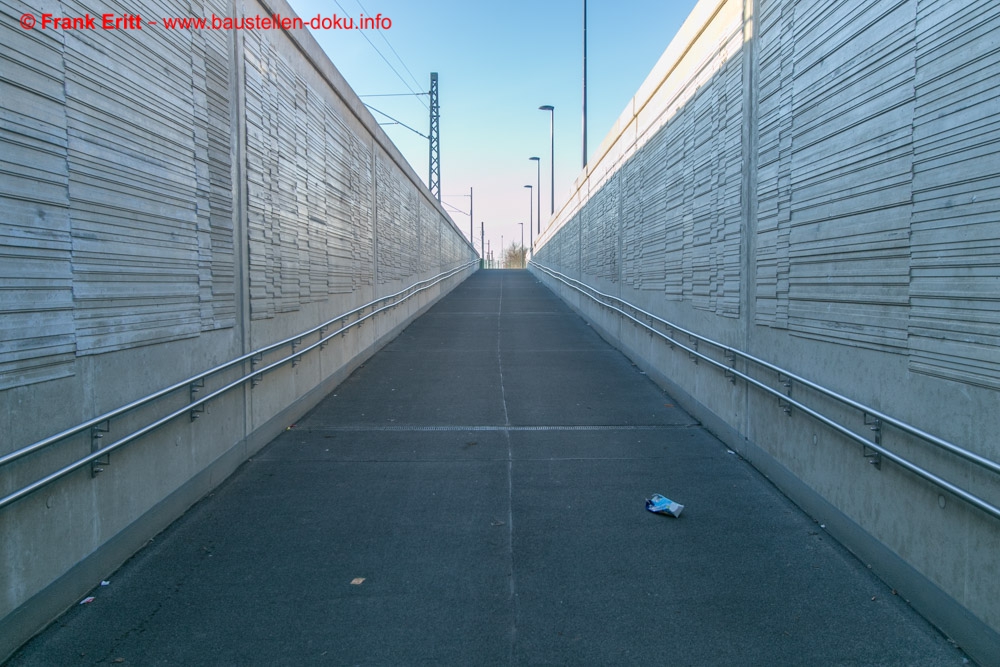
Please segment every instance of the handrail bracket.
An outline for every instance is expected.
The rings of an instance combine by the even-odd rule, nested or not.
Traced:
[[[197,395],[201,389],[205,388],[205,378],[203,377],[193,382],[189,386],[189,394],[190,402],[193,403],[197,400]],[[206,403],[202,403],[190,410],[190,420],[193,422],[206,412]]]
[[[881,447],[881,442],[882,420],[876,417],[871,417],[868,413],[864,413],[864,424],[869,427],[872,432],[873,430],[874,443],[877,447]],[[881,455],[879,451],[863,445],[863,456],[867,459],[870,464],[874,465],[876,469],[880,469],[881,465]]]
[[[791,378],[779,372],[778,377],[779,381],[785,389],[785,395],[791,398],[792,390],[792,382]],[[779,397],[778,402],[780,408],[784,411],[786,415],[791,416],[791,410],[792,406],[790,402],[786,401]]]
[[[91,427],[91,453],[98,452],[101,448],[101,441],[105,434],[110,433],[110,420],[106,420]],[[91,461],[91,478],[95,477],[105,469],[102,466],[110,465],[110,453],[108,453],[102,458]]]
[[[257,353],[250,359],[251,373],[256,370],[256,367],[263,362],[263,353]],[[263,373],[258,373],[253,375],[251,382],[251,388],[256,387],[263,379]]]

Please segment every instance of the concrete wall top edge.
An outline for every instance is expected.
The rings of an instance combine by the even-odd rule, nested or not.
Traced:
[[[700,39],[709,25],[726,5],[739,5],[742,12],[743,0],[700,0],[667,47],[636,93],[629,101],[598,147],[593,159],[581,171],[573,183],[571,192],[562,205],[550,219],[536,243],[536,251],[542,247],[564,224],[574,216],[601,184],[594,179],[604,182],[638,147],[638,139],[647,133],[647,127],[640,127],[636,121],[637,117],[657,95],[682,61]],[[616,151],[611,150],[621,143],[625,143]]]
[[[445,220],[449,221],[453,229],[471,249],[472,246],[440,202],[432,196],[426,184],[421,180],[412,167],[388,136],[313,36],[306,28],[302,30],[281,30],[330,87],[401,171],[415,186],[427,203],[431,204]],[[268,14],[294,17],[298,16],[286,0],[255,0]]]

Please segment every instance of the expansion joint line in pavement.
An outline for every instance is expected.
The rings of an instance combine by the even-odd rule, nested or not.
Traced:
[[[518,610],[514,563],[513,544],[513,513],[512,466],[513,459],[512,444],[509,428],[510,424],[503,379],[503,368],[501,347],[503,294],[503,274],[501,274],[498,303],[497,318],[497,359],[500,391],[504,415],[504,433],[507,445],[508,509],[507,527],[508,539],[509,592],[511,607],[511,618],[508,663],[514,664],[517,635]]]
[[[296,429],[308,432],[509,432],[526,432],[567,431],[589,432],[596,431],[658,431],[692,429],[701,427],[699,423],[687,423],[683,424],[663,424],[581,425],[455,425],[370,424],[325,426],[314,428]]]

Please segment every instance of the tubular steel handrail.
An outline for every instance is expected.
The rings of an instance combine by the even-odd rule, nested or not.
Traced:
[[[798,383],[877,420],[875,430],[884,425],[889,425],[969,461],[996,474],[1000,474],[1000,464],[843,395],[833,391],[769,362],[681,327],[642,309],[618,297],[606,294],[584,283],[532,260],[533,266],[604,307],[613,311],[676,346],[722,370],[731,377],[738,377],[778,398],[780,402],[795,407],[847,437],[913,473],[935,484],[996,518],[1000,519],[1000,508],[898,455],[885,448],[878,440],[872,442],[788,395],[765,384],[731,366],[703,354],[694,347],[690,347],[675,338],[674,332],[679,332],[695,341],[701,341],[722,351],[731,361],[738,357],[774,372],[789,382]],[[665,327],[670,333],[663,333],[621,308],[627,308]]]
[[[328,341],[380,313],[400,305],[417,294],[477,264],[478,259],[422,281],[417,282],[398,292],[378,298],[332,318],[320,325],[231,360],[55,434],[0,457],[0,467],[104,423],[175,392],[203,382],[206,378],[245,362],[263,358],[264,354],[289,345],[293,346],[290,354],[261,368],[251,368],[250,372],[162,417],[108,445],[94,451],[89,455],[71,463],[0,499],[1,509],[70,473],[96,461],[172,420],[201,406],[234,388],[262,377],[264,373],[290,362],[294,363],[306,353],[326,345]],[[302,339],[318,332],[320,336],[316,342],[300,349],[295,347]],[[330,333],[325,332],[336,323],[356,315],[357,319],[338,328]],[[376,308],[375,306],[387,301],[393,302]],[[368,314],[361,314],[368,308],[373,309]]]

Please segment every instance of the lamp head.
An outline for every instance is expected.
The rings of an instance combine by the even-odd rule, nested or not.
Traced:
[[[530,157],[529,160],[534,161],[540,161],[540,158],[538,157]]]
[[[539,110],[543,110],[552,111],[554,110],[554,106],[550,105],[544,105],[539,107]]]

